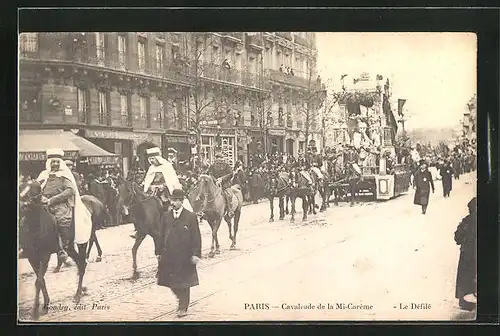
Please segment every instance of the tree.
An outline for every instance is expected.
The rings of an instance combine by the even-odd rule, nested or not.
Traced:
[[[205,77],[210,77],[211,72],[219,70],[217,66],[213,66],[213,62],[207,62],[205,59],[213,43],[213,37],[208,33],[195,33],[187,33],[186,36],[188,44],[188,62],[189,74],[191,81],[190,91],[189,116],[189,121],[190,127],[196,132],[196,147],[198,164],[202,163],[202,126],[214,121],[220,126],[226,118],[224,111],[227,111],[229,104],[228,95],[224,94],[223,87],[209,82]]]
[[[326,97],[326,90],[319,77],[315,78],[316,74],[317,58],[317,50],[315,50],[312,38],[309,42],[309,52],[307,56],[307,88],[299,96],[304,103],[299,109],[299,115],[304,116],[304,128],[306,147],[309,140],[309,134],[312,132],[317,131],[317,117],[315,113],[320,109]]]

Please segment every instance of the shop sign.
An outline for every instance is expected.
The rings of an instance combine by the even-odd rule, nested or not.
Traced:
[[[108,130],[87,130],[85,133],[86,137],[92,138],[111,139],[124,140],[141,141],[145,141],[158,136],[157,135],[148,133],[138,133],[122,131]]]
[[[285,130],[273,130],[271,129],[268,131],[269,135],[274,136],[285,136]]]
[[[92,157],[88,157],[88,163],[91,165],[102,165],[100,164],[108,165],[112,165],[117,164],[119,157],[111,156],[90,156]]]
[[[163,141],[165,141],[168,143],[187,143],[188,141],[187,136],[185,135],[163,135]]]
[[[46,159],[46,153],[44,152],[20,152],[19,155],[19,161],[45,161]],[[64,159],[73,159],[77,157],[78,156],[78,152],[72,151],[67,151],[69,152],[64,152]]]

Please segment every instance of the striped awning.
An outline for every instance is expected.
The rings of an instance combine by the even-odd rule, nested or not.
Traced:
[[[19,161],[41,161],[46,160],[46,150],[50,148],[59,148],[63,150],[65,159],[74,159],[77,157],[88,157],[89,164],[100,164],[105,163],[109,164],[116,163],[119,159],[118,155],[109,152],[94,144],[86,139],[67,131],[59,130],[20,130],[18,147],[19,157]]]

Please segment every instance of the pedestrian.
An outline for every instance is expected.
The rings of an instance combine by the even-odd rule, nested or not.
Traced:
[[[463,218],[454,234],[455,241],[460,247],[460,255],[457,270],[455,298],[459,299],[459,305],[462,309],[471,311],[475,308],[477,297],[477,239],[477,200],[475,196],[467,205],[470,214]]]
[[[428,169],[427,163],[422,159],[419,164],[419,170],[415,173],[414,180],[414,189],[416,189],[414,200],[414,204],[421,206],[422,210],[422,214],[426,214],[427,206],[428,206],[430,190],[432,190],[433,194],[435,190],[432,176]]]
[[[443,196],[445,197],[449,197],[452,189],[452,181],[453,169],[449,160],[450,159],[446,159],[443,164],[440,168],[440,174],[442,182],[443,190]]]
[[[185,192],[180,189],[174,189],[170,197],[172,206],[172,209],[165,213],[162,220],[158,242],[155,253],[158,259],[158,285],[161,286],[169,287],[178,299],[178,317],[182,317],[186,316],[190,300],[190,287],[199,285],[199,283],[196,266],[201,258],[201,238],[197,216],[192,212],[182,207],[185,196]]]

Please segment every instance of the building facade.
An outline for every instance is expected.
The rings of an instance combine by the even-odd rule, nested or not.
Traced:
[[[57,129],[70,130],[86,138],[107,151],[121,156],[121,165],[126,174],[135,153],[143,157],[146,148],[155,145],[166,150],[171,147],[177,150],[180,160],[188,160],[197,149],[211,162],[215,145],[221,147],[228,161],[232,163],[237,159],[247,162],[254,143],[264,140],[269,150],[287,151],[294,155],[305,142],[304,132],[311,134],[312,139],[318,133],[316,116],[320,103],[321,84],[316,76],[315,61],[317,54],[314,33],[251,33],[231,32],[209,33],[161,33],[157,32],[111,33],[22,33],[20,39],[19,129]],[[306,128],[304,114],[308,122]]]

